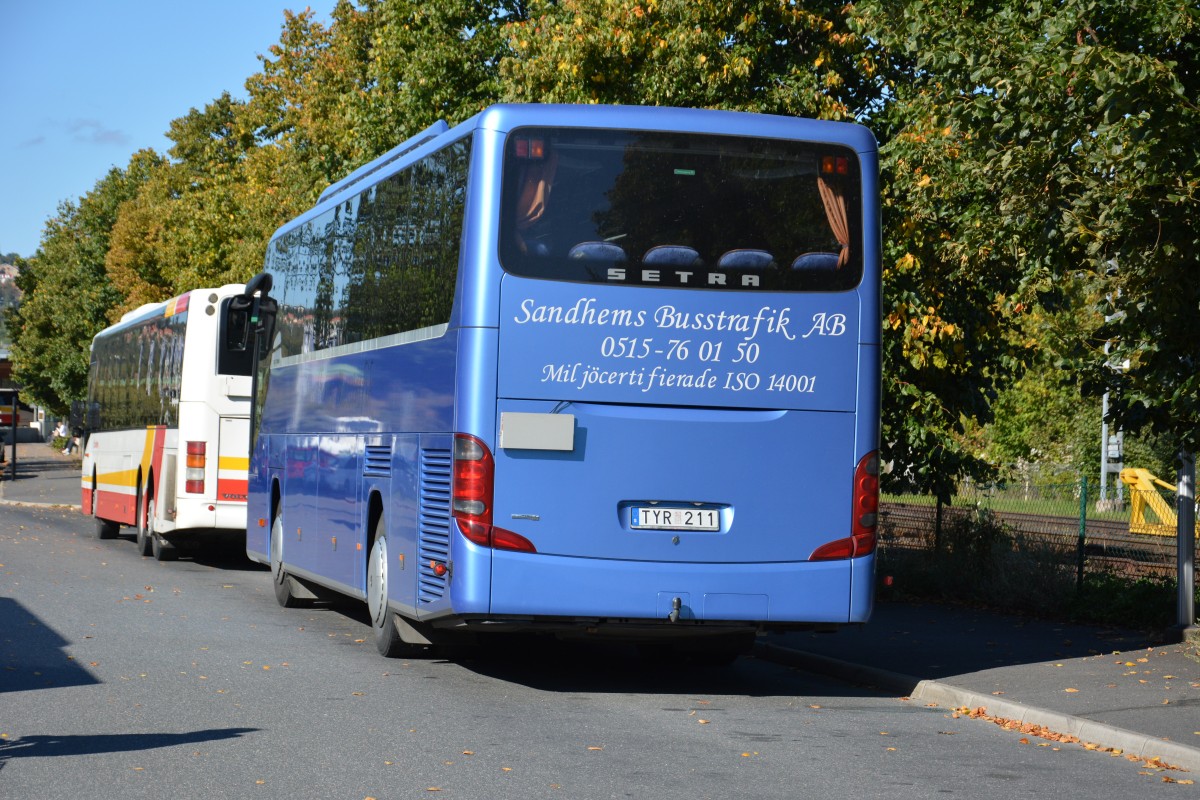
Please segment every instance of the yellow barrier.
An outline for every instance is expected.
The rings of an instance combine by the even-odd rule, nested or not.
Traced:
[[[1173,537],[1177,536],[1178,522],[1175,509],[1159,494],[1158,487],[1164,488],[1174,493],[1176,486],[1161,480],[1145,469],[1135,468],[1126,468],[1121,471],[1120,478],[1131,490],[1131,506],[1129,531],[1133,533]],[[1146,519],[1148,510],[1157,521]],[[1195,528],[1200,536],[1200,521]]]

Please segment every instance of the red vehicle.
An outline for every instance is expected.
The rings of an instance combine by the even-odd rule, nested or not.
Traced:
[[[11,390],[6,392],[0,391],[0,428],[7,428],[20,424],[20,411],[17,401],[17,396],[16,392]]]

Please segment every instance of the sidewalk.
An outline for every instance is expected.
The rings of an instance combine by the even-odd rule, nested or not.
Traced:
[[[0,465],[0,504],[15,504],[78,508],[81,501],[81,458],[78,452],[68,456],[44,442],[17,442],[17,466],[15,480],[12,471],[12,445],[4,445],[6,461]]]
[[[878,603],[869,624],[831,634],[792,633],[768,636],[757,650],[759,656],[911,697],[914,702],[946,708],[986,708],[986,715],[1042,726],[1056,733],[1074,735],[1084,742],[1146,758],[1160,757],[1164,762],[1200,773],[1200,644],[1160,644],[1137,632],[1028,619],[992,612],[951,606]]]
[[[1143,634],[1131,631],[1027,619],[1000,613],[949,606],[879,603],[869,624],[831,634],[792,633],[767,636],[755,650],[760,657],[906,696],[918,703],[946,708],[985,708],[988,715],[1043,726],[1056,733],[1073,735],[1085,742],[1147,758],[1160,757],[1166,762],[1200,774],[1200,643],[1162,645]],[[80,501],[80,456],[66,456],[44,443],[18,443],[16,480],[12,480],[10,463],[0,464],[0,504],[22,504],[78,508]]]

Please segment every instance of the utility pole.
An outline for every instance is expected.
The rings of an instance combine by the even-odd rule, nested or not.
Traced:
[[[1191,452],[1181,451],[1178,475],[1177,506],[1177,550],[1178,596],[1178,625],[1184,639],[1200,639],[1200,629],[1196,625],[1195,590],[1195,457]]]

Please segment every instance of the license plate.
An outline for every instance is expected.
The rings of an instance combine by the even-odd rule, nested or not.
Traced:
[[[635,529],[650,530],[719,531],[719,509],[702,508],[656,507],[636,506],[631,508],[631,527]]]

